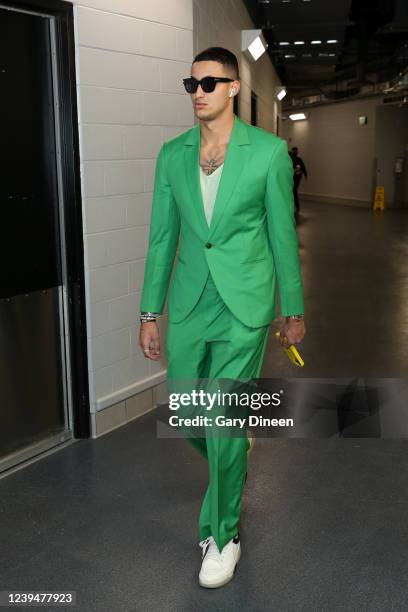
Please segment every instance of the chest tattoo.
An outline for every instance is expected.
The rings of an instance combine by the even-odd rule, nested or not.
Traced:
[[[212,174],[223,162],[222,158],[209,158],[200,162],[200,164],[205,174],[208,175]]]

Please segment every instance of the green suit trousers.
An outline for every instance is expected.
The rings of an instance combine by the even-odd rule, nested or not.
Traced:
[[[237,380],[258,378],[261,370],[270,325],[255,328],[247,326],[234,316],[220,296],[210,271],[202,292],[196,304],[187,317],[180,322],[168,322],[166,341],[166,350],[168,365],[168,381],[171,386],[176,379],[193,379],[202,378],[210,380],[225,378]],[[238,532],[241,507],[241,498],[247,467],[247,452],[249,445],[246,434],[239,437],[223,436],[213,436],[206,433],[205,437],[189,437],[188,439],[199,452],[208,460],[209,482],[200,511],[198,530],[200,541],[212,535],[220,551]]]

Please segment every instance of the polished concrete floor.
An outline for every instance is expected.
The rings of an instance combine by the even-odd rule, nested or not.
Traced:
[[[78,441],[0,480],[0,590],[76,591],[78,612],[161,611],[289,611],[403,611],[408,609],[408,439],[258,439],[250,458],[249,475],[244,494],[241,529],[243,554],[233,581],[220,590],[204,590],[196,584],[200,563],[196,520],[207,483],[206,461],[184,440],[156,438],[156,414],[152,412],[98,439]],[[290,377],[383,376],[395,377],[406,376],[407,361],[408,305],[407,242],[408,216],[401,211],[374,217],[367,211],[305,204],[298,226],[304,270],[308,336],[301,350],[307,363],[304,373],[288,363],[271,342],[262,376]],[[319,347],[323,338],[326,349]]]
[[[408,210],[398,209],[374,213],[369,210],[345,206],[331,206],[302,201],[297,225],[305,296],[305,316],[306,334],[300,350],[305,363],[303,368],[293,367],[277,344],[276,338],[270,334],[262,375],[266,377],[345,377],[349,376],[372,377],[408,377]],[[270,330],[279,329],[275,323]]]

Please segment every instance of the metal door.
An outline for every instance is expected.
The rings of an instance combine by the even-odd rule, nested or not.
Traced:
[[[55,21],[52,15],[31,12],[0,5],[0,103],[2,130],[0,153],[0,202],[1,206],[0,237],[0,471],[10,467],[72,437],[71,383],[66,251],[65,247],[63,170],[61,166],[60,85],[56,70],[57,42]]]

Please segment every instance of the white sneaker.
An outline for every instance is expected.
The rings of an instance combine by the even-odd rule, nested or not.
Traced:
[[[210,536],[199,543],[202,548],[202,564],[199,576],[199,582],[200,586],[208,588],[216,588],[224,585],[232,579],[239,559],[241,555],[241,551],[239,534],[238,534],[226,544],[220,553],[213,536]]]

